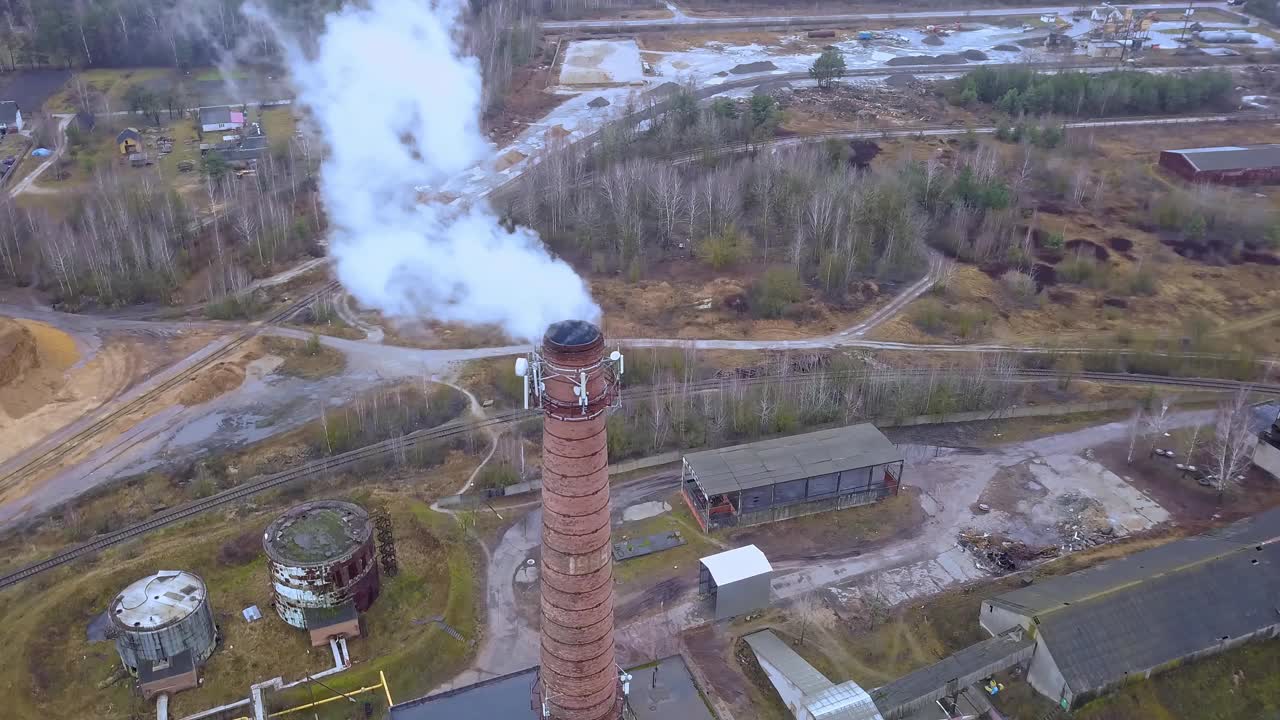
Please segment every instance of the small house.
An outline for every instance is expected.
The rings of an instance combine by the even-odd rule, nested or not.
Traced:
[[[143,143],[141,134],[134,128],[126,128],[117,135],[116,142],[119,154],[123,156],[128,156],[141,152]]]
[[[21,112],[16,101],[0,101],[0,134],[6,134],[10,132],[20,132],[23,128],[23,120]]]
[[[216,107],[201,108],[199,112],[199,120],[201,133],[212,133],[238,130],[244,126],[245,122],[244,113],[232,110],[229,106],[220,106]]]
[[[746,614],[766,608],[770,603],[772,568],[765,555],[753,544],[701,558],[699,570],[699,591],[702,596],[710,598],[715,619],[719,620]]]

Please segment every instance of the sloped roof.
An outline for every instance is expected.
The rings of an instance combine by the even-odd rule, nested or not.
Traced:
[[[806,696],[818,695],[831,688],[835,685],[785,643],[771,630],[762,630],[743,637],[759,659],[766,661],[780,672]]]
[[[872,696],[883,711],[889,714],[909,702],[945,686],[952,680],[972,675],[1004,660],[1011,660],[1033,645],[1035,641],[1019,629],[1016,633],[1002,634],[971,645],[937,662],[909,673],[873,691]]]
[[[712,494],[752,489],[783,482],[901,461],[903,454],[873,424],[861,424],[689,454],[684,457],[703,492]]]
[[[765,555],[753,544],[704,557],[699,561],[707,568],[718,588],[746,578],[772,573],[772,568]]]
[[[1280,167],[1280,144],[1264,144],[1247,146],[1227,146],[1170,150],[1166,151],[1183,156],[1197,171],[1214,171],[1271,168]]]
[[[201,108],[199,114],[201,125],[210,125],[227,124],[232,122],[232,111],[230,107],[226,106]]]
[[[135,128],[126,128],[117,135],[116,142],[118,144],[122,143],[126,140],[132,140],[139,143],[142,143],[142,136]]]
[[[1181,540],[1082,571],[1042,582],[994,598],[990,602],[1031,617],[1071,690],[1079,692],[1112,683],[1194,652],[1211,648],[1226,638],[1238,638],[1280,622],[1280,509],[1275,509],[1205,535]]]

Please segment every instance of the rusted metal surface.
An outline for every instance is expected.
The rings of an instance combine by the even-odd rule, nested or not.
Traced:
[[[304,504],[291,509],[273,521],[264,535],[264,547],[268,556],[273,588],[273,604],[277,613],[286,623],[301,629],[309,629],[325,622],[326,614],[313,611],[338,608],[351,603],[357,612],[366,612],[380,593],[380,578],[371,521],[364,509],[351,503],[325,500]]]
[[[201,665],[212,653],[216,644],[217,633],[204,581],[193,573],[178,571],[161,571],[133,583],[114,599],[108,611],[118,652],[124,665],[134,674],[141,665],[164,661],[189,650],[195,665]]]
[[[578,320],[551,325],[542,343],[545,362],[562,370],[545,376],[544,410],[541,602],[541,674],[543,697],[555,720],[596,720],[620,716],[614,640],[614,609],[605,413],[616,391],[604,359],[604,337],[596,326]],[[582,407],[574,391],[579,372],[586,372],[587,405]]]

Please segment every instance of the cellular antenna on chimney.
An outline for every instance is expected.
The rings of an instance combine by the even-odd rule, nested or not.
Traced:
[[[528,357],[516,358],[514,369],[515,375],[522,378],[522,392],[524,409],[541,408],[559,419],[568,420],[591,420],[606,411],[620,407],[620,383],[625,367],[625,357],[618,348],[586,367],[570,367],[548,360],[542,347],[535,346]],[[548,380],[569,382],[573,385],[574,403],[567,403],[549,398],[546,393]],[[589,383],[589,376],[593,380],[600,375],[606,380],[603,392],[597,391],[593,398],[594,382]],[[569,330],[564,336],[569,350],[578,338]]]

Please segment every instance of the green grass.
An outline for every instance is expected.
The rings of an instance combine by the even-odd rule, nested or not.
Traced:
[[[74,89],[79,82],[84,85],[92,92],[101,94],[111,111],[129,110],[122,99],[129,85],[148,82],[171,76],[174,72],[168,68],[141,67],[133,68],[93,69],[79,72],[62,90],[52,95],[44,104],[44,111],[51,113],[68,113],[76,111]]]
[[[318,343],[306,342],[290,338],[276,337],[265,337],[261,339],[263,349],[268,353],[282,357],[285,361],[275,370],[280,374],[314,380],[336,375],[346,367],[346,357],[342,352]]]
[[[119,665],[112,643],[86,643],[83,627],[126,583],[164,566],[196,571],[209,584],[209,597],[225,641],[205,668],[203,686],[174,697],[174,716],[181,716],[247,696],[249,684],[277,676],[291,681],[332,666],[328,648],[311,649],[307,635],[284,624],[271,610],[267,566],[260,548],[261,531],[286,501],[279,506],[250,513],[217,514],[147,536],[146,540],[104,552],[99,558],[46,574],[0,595],[0,615],[14,622],[0,626],[0,641],[13,651],[14,662],[0,663],[0,684],[12,695],[4,717],[16,720],[53,717],[111,718],[149,715],[154,711],[123,681],[100,691],[96,686]],[[396,578],[383,578],[382,595],[364,618],[368,636],[349,642],[355,667],[323,681],[341,691],[379,683],[379,670],[386,672],[392,692],[401,700],[413,697],[465,667],[472,652],[472,644],[458,642],[434,624],[414,624],[414,620],[440,615],[469,640],[477,636],[473,542],[461,540],[451,518],[432,512],[425,502],[382,491],[359,491],[354,499],[368,506],[384,505],[394,518],[401,572]],[[272,701],[281,708],[311,701],[311,688],[302,687]],[[344,701],[324,706],[319,717],[348,717],[351,706]],[[240,609],[255,603],[265,616],[251,625],[240,618]],[[250,550],[226,561],[219,553],[224,545],[235,543]],[[384,707],[381,694],[369,693],[360,699]]]
[[[1194,718],[1198,720],[1250,720],[1273,717],[1280,713],[1280,641],[1272,639],[1245,645],[1222,654],[1176,667],[1151,679],[1132,683],[1085,705],[1073,715],[1081,720],[1115,720],[1140,717],[1151,720]]]
[[[698,526],[684,502],[677,493],[665,499],[673,509],[669,512],[642,520],[623,524],[614,530],[612,540],[619,543],[625,537],[632,540],[678,530],[687,542],[682,546],[616,563],[614,567],[615,578],[620,584],[619,593],[634,591],[677,576],[688,577],[690,572],[696,574],[696,565],[699,558],[720,551],[720,547],[706,537]]]
[[[192,79],[199,82],[208,81],[221,81],[225,79],[244,80],[249,78],[249,74],[241,70],[233,70],[230,74],[229,79],[227,74],[215,67],[210,67],[192,71]]]

